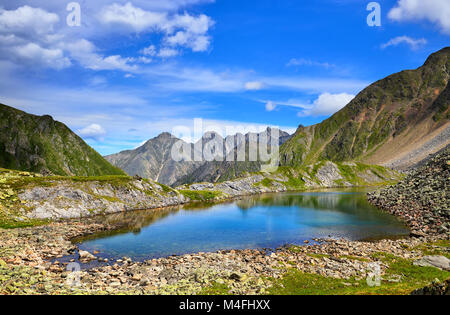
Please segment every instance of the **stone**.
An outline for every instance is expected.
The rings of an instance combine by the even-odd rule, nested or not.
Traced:
[[[93,255],[87,251],[79,250],[79,254],[80,260],[84,260],[88,261],[95,260],[98,259]]]
[[[448,280],[442,282],[436,281],[435,281],[430,285],[426,287],[416,290],[411,293],[411,295],[432,295],[436,296],[441,295],[449,295],[450,293],[450,279],[446,279]]]
[[[447,258],[443,256],[426,256],[414,262],[413,264],[417,266],[428,267],[435,267],[442,270],[450,271],[450,259]]]

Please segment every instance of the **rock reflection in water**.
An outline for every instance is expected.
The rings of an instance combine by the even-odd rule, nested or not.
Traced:
[[[273,194],[249,197],[225,203],[200,203],[159,210],[127,212],[97,218],[99,221],[121,226],[118,230],[100,233],[81,239],[75,240],[83,250],[96,250],[111,257],[120,257],[127,256],[139,259],[152,258],[189,253],[214,251],[226,249],[273,248],[286,244],[302,244],[306,240],[331,236],[352,239],[379,238],[408,234],[408,230],[394,217],[382,212],[367,203],[365,193],[346,190]]]

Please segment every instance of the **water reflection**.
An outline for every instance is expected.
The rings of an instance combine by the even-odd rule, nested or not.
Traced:
[[[224,249],[258,248],[275,247],[288,243],[302,244],[304,240],[319,237],[344,237],[350,239],[377,238],[408,234],[407,229],[395,218],[378,210],[367,203],[364,192],[342,191],[323,191],[299,193],[270,194],[245,198],[241,200],[218,204],[205,203],[154,211],[142,211],[116,214],[98,218],[99,221],[121,226],[117,231],[101,233],[77,240],[85,250],[97,250],[110,256],[130,256],[136,259],[142,259],[203,251],[214,251]]]

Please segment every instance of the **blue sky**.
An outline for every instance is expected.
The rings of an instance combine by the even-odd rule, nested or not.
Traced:
[[[244,1],[230,0],[118,0],[78,1],[81,11],[81,26],[67,25],[67,0],[0,0],[0,102],[10,105],[34,114],[49,114],[66,124],[103,155],[133,148],[164,131],[173,132],[175,126],[193,127],[193,118],[202,118],[204,131],[215,129],[225,130],[225,126],[232,126],[241,131],[275,125],[292,133],[299,124],[308,125],[320,122],[344,106],[367,85],[392,73],[421,66],[428,55],[448,45],[450,37],[450,0],[392,0],[378,1],[381,8],[381,26],[369,27],[367,23],[369,1],[351,0],[319,0],[315,1],[273,0]]]

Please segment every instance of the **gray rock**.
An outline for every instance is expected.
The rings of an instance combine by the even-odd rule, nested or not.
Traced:
[[[79,250],[80,261],[81,260],[90,261],[98,259],[95,256],[88,252],[87,251]]]
[[[444,270],[450,271],[450,259],[447,258],[443,256],[426,256],[421,259],[414,262],[413,264],[417,266],[428,267],[435,267]]]

